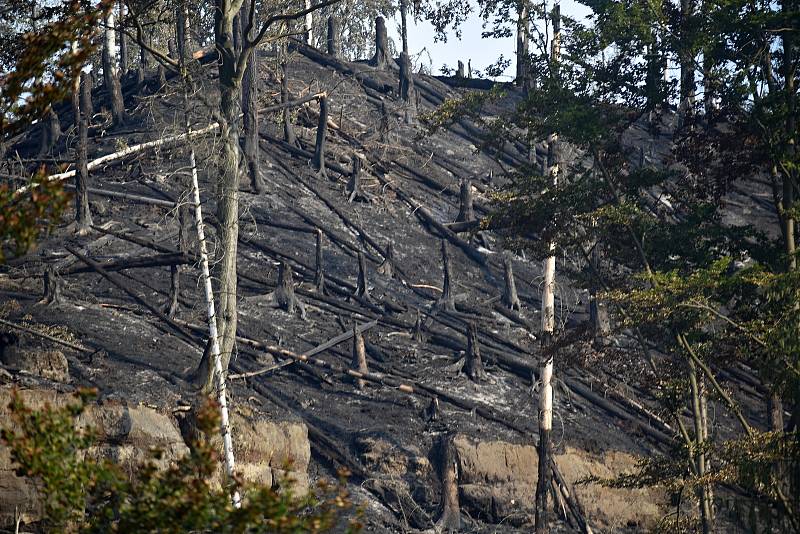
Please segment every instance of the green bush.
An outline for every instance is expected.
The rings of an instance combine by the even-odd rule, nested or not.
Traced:
[[[91,433],[78,430],[75,421],[94,394],[87,389],[76,394],[76,403],[57,409],[47,406],[40,411],[27,407],[15,391],[10,404],[10,419],[1,434],[3,443],[8,446],[18,474],[36,480],[42,501],[44,516],[41,527],[51,532],[112,533],[188,533],[321,533],[346,525],[347,532],[357,532],[361,528],[355,519],[343,517],[353,509],[344,484],[344,473],[336,485],[321,484],[303,496],[294,495],[285,479],[279,487],[247,486],[238,479],[233,484],[244,496],[242,508],[234,508],[231,502],[232,487],[218,488],[212,482],[213,474],[219,470],[219,456],[206,437],[219,429],[218,407],[210,401],[196,414],[200,437],[190,445],[190,453],[168,468],[160,469],[151,461],[132,478],[109,460],[95,460],[84,454],[94,441]]]

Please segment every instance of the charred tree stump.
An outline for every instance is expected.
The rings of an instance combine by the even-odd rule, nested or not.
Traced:
[[[62,297],[60,279],[55,269],[51,266],[46,266],[43,277],[43,297],[41,302],[47,305],[56,305],[61,304],[63,300]]]
[[[388,35],[384,18],[379,16],[375,20],[375,53],[373,57],[370,61],[371,65],[379,69],[387,69],[390,65],[394,64],[394,62],[389,54]]]
[[[460,183],[460,206],[459,213],[456,219],[456,222],[470,222],[475,220],[471,180],[468,178],[463,178]]]
[[[313,158],[313,165],[316,170],[316,177],[328,179],[325,166],[325,150],[328,115],[328,101],[327,96],[323,95],[319,100],[320,110],[316,137],[315,150]]]
[[[335,58],[339,58],[340,54],[340,49],[338,24],[333,16],[330,16],[327,21],[327,53]]]
[[[355,201],[367,202],[368,203],[372,201],[371,197],[362,191],[360,179],[361,164],[361,160],[355,153],[352,157],[352,170],[347,187],[347,192],[349,193],[348,200],[351,203]]]
[[[57,114],[53,111],[52,107],[49,107],[44,120],[41,121],[41,133],[39,155],[51,154],[57,145],[62,133],[60,126],[60,122]]]
[[[264,193],[267,188],[260,171],[260,164],[258,139],[259,121],[257,105],[258,93],[258,64],[256,57],[255,49],[252,49],[248,55],[248,60],[243,79],[242,94],[242,105],[244,142],[243,151],[252,190],[258,194]],[[250,18],[250,2],[244,1],[240,13],[240,20],[243,27],[242,31],[246,31],[246,27]]]
[[[386,247],[386,252],[384,260],[381,264],[377,269],[378,273],[389,278],[394,278],[394,260],[393,245],[390,241]]]
[[[77,83],[72,98],[73,109],[78,135],[78,144],[76,158],[77,171],[75,175],[75,201],[77,232],[83,234],[87,233],[93,223],[89,205],[89,197],[88,193],[89,187],[88,159],[87,155],[88,147],[88,127],[89,119],[85,111],[81,109],[80,100],[85,100],[83,91],[79,98]]]
[[[521,304],[517,292],[514,278],[512,261],[510,256],[506,255],[503,260],[504,266],[504,273],[505,289],[501,301],[504,306],[511,310],[521,311]]]
[[[282,113],[284,132],[284,139],[289,145],[299,148],[301,147],[296,137],[293,129],[293,125],[291,121],[291,114],[289,108],[284,107]],[[285,60],[281,63],[281,103],[285,104],[289,102],[288,79],[287,70],[288,72],[287,63]]]
[[[435,422],[441,419],[441,413],[439,401],[438,397],[434,396],[426,408],[424,412],[424,417],[427,422]]]
[[[365,342],[362,334],[358,329],[356,324],[354,322],[353,329],[353,347],[351,369],[359,372],[365,374],[369,372],[368,370],[366,358]],[[363,390],[366,384],[365,380],[358,378],[354,380],[356,385],[359,390]]]
[[[463,61],[459,60],[457,64],[457,69],[455,77],[459,79],[464,79],[465,77],[465,67]]]
[[[483,366],[480,352],[480,348],[478,338],[477,328],[474,323],[470,323],[467,330],[467,346],[465,367],[465,371],[469,379],[475,382],[479,382],[485,380],[486,376]]]
[[[424,328],[419,309],[416,309],[416,318],[413,330],[413,340],[417,343],[424,343],[425,339],[424,332],[423,333]]]
[[[410,58],[407,52],[402,52],[400,58],[400,74],[399,91],[405,107],[405,124],[413,124],[417,111],[412,70]]]
[[[328,294],[325,285],[325,280],[323,262],[323,233],[321,229],[317,228],[316,233],[316,260],[314,284],[317,292],[321,294]]]
[[[442,294],[436,302],[436,308],[446,311],[455,311],[454,297],[452,291],[452,277],[450,260],[447,248],[446,242],[443,238],[441,241],[441,250],[443,270],[443,285]]]
[[[452,440],[452,436],[447,435],[440,438],[439,445],[439,466],[442,488],[441,513],[435,529],[440,532],[447,532],[458,531],[461,525],[460,508],[458,493],[458,465]]]
[[[94,110],[92,96],[92,83],[90,73],[82,72],[80,76],[81,92],[81,96],[80,107],[83,114],[86,117],[88,124],[91,124],[94,114]]]
[[[366,260],[364,254],[359,251],[358,254],[358,262],[359,270],[357,282],[357,287],[354,295],[369,301],[373,300],[369,292],[368,283],[366,272]]]
[[[111,106],[113,126],[119,126],[125,123],[125,111],[118,71],[115,60],[116,46],[114,17],[113,10],[110,10],[106,16],[106,23],[104,43],[102,51],[102,61],[104,84]]]
[[[290,265],[285,262],[281,262],[278,275],[278,284],[275,290],[267,295],[267,303],[273,307],[282,309],[290,314],[295,313],[295,310],[299,310],[300,316],[304,321],[306,317],[305,305],[296,297],[294,289],[293,273]]]

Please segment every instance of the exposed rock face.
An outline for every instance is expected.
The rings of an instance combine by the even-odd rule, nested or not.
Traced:
[[[471,514],[484,517],[492,521],[519,524],[526,522],[533,514],[535,503],[534,498],[538,468],[538,458],[535,445],[519,445],[498,441],[477,442],[466,436],[459,435],[454,440],[459,467],[459,489],[461,505]],[[564,453],[555,455],[556,462],[565,478],[573,487],[574,491],[585,510],[590,524],[599,529],[635,528],[645,530],[663,516],[664,511],[658,503],[664,502],[663,496],[658,490],[642,489],[633,490],[603,488],[596,484],[575,484],[588,476],[609,477],[632,471],[635,466],[636,458],[630,454],[612,451],[597,455],[568,447]]]
[[[69,382],[68,362],[65,356],[61,351],[55,350],[24,350],[16,347],[15,350],[5,350],[0,358],[2,364],[13,369],[26,372],[30,374],[58,382]]]
[[[97,437],[97,445],[86,452],[93,458],[109,458],[122,466],[128,473],[133,474],[142,464],[153,459],[153,449],[163,452],[156,464],[164,468],[188,452],[188,448],[172,417],[145,406],[127,406],[114,402],[88,406],[77,422],[78,428],[91,428]],[[307,469],[310,457],[310,446],[305,425],[297,422],[274,422],[241,408],[232,417],[237,470],[247,482],[272,485],[285,475],[293,482],[295,492],[305,492],[308,487]],[[26,523],[34,522],[42,516],[35,485],[31,480],[16,476],[6,447],[0,445],[0,527],[13,524],[16,511]],[[47,405],[57,408],[74,401],[70,395],[41,389],[19,391],[26,405],[34,409],[40,409]],[[10,388],[0,388],[0,426],[9,419],[8,407],[11,397]]]

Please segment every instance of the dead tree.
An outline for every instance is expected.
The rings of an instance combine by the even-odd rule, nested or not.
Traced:
[[[373,57],[370,61],[371,65],[379,69],[387,69],[391,65],[395,63],[389,54],[388,39],[388,35],[384,18],[379,16],[375,20],[375,53]]]
[[[313,158],[313,165],[316,170],[316,178],[328,178],[325,166],[325,149],[328,115],[328,100],[326,95],[322,95],[319,100],[320,110],[316,136],[315,150]]]
[[[265,297],[269,306],[282,309],[291,315],[298,309],[302,319],[306,319],[306,313],[304,304],[296,297],[294,289],[293,273],[290,265],[285,262],[281,262],[278,275],[278,283],[276,289]]]
[[[119,42],[119,71],[121,76],[125,77],[128,71],[129,59],[129,49],[128,40],[123,30],[123,26],[125,21],[125,13],[126,9],[124,0],[119,0],[119,17],[117,35]]]
[[[357,287],[355,292],[355,296],[371,301],[372,298],[369,292],[366,270],[366,260],[364,255],[362,252],[358,252],[358,262],[359,270],[357,282]]]
[[[473,203],[473,197],[471,181],[469,178],[462,178],[460,185],[460,206],[459,213],[456,219],[456,222],[470,222],[475,220],[475,217]]]
[[[139,65],[137,69],[137,82],[136,91],[141,94],[144,90],[146,83],[147,72],[149,68],[149,55],[144,47],[140,46],[139,49]]]
[[[441,417],[441,413],[439,401],[438,397],[432,397],[430,402],[424,411],[424,417],[427,422],[433,422],[438,421]]]
[[[606,342],[611,329],[610,325],[610,321],[606,304],[597,298],[598,287],[595,281],[596,276],[592,276],[592,283],[589,290],[589,300],[588,304],[590,320],[590,324],[592,328],[595,343],[601,345]],[[600,254],[596,243],[590,255],[590,259],[592,270],[597,273],[600,267]]]
[[[389,242],[386,247],[386,252],[384,260],[381,264],[377,269],[378,273],[389,278],[393,278],[394,274],[394,259],[393,246],[392,242]]]
[[[465,367],[465,371],[469,379],[475,382],[483,381],[486,377],[482,362],[478,337],[477,328],[475,324],[470,321],[467,331],[467,346]]]
[[[503,262],[504,264],[504,274],[505,288],[501,300],[502,304],[511,310],[521,311],[521,304],[516,289],[513,271],[513,264],[510,255],[505,255]]]
[[[442,487],[441,513],[435,529],[440,532],[458,531],[461,525],[460,516],[460,507],[458,493],[458,463],[451,435],[445,435],[440,438],[438,447],[439,459],[439,468]]]
[[[472,79],[472,71],[473,73],[471,66],[471,59],[468,59],[467,66],[467,77],[468,79]]]
[[[459,60],[458,59],[457,65],[456,78],[460,79],[464,79],[465,77],[465,67],[463,61]]]
[[[352,170],[347,187],[347,192],[349,193],[348,200],[351,203],[355,201],[367,202],[368,203],[372,201],[371,197],[364,192],[361,187],[360,175],[361,169],[361,160],[355,153],[352,157]]]
[[[62,302],[61,287],[60,280],[56,271],[52,266],[48,265],[45,269],[43,277],[43,297],[41,302],[48,305],[56,304],[57,305]]]
[[[362,334],[358,329],[354,321],[353,330],[353,348],[351,366],[352,369],[364,374],[368,373],[366,357],[365,342]],[[363,390],[366,383],[364,379],[355,379],[355,383],[359,390]]]
[[[284,140],[291,145],[300,148],[300,146],[293,129],[293,125],[291,121],[291,114],[289,108],[285,107],[282,112],[283,116],[284,136]],[[286,104],[289,100],[287,63],[285,60],[281,62],[281,103]]]
[[[165,88],[167,82],[166,79],[166,71],[164,65],[159,63],[157,68],[156,79],[156,87],[155,92],[159,92]]]
[[[40,144],[39,155],[44,155],[49,154],[55,149],[62,134],[60,126],[60,122],[57,114],[53,110],[50,106],[44,117],[40,123]]]
[[[258,64],[254,47],[250,52],[243,79],[242,90],[243,131],[244,135],[244,157],[252,190],[258,194],[264,193],[267,188],[260,171],[260,164],[258,138],[259,122],[257,105],[258,93]],[[251,15],[250,10],[251,2],[244,1],[239,16],[242,27],[242,32],[246,31]],[[252,34],[244,37],[254,38]]]
[[[181,265],[175,264],[170,266],[171,281],[170,294],[170,300],[165,312],[166,315],[171,318],[175,316],[179,307],[180,285],[180,276],[183,269]],[[182,204],[178,208],[177,212],[179,229],[178,230],[178,251],[185,253],[189,253],[188,238],[188,215],[186,206]]]
[[[327,21],[327,53],[335,58],[340,58],[340,49],[338,25],[334,17],[330,16]]]
[[[93,223],[89,206],[89,197],[88,193],[89,185],[88,160],[87,154],[88,146],[88,116],[81,108],[81,101],[83,94],[80,89],[80,80],[76,80],[74,87],[72,99],[73,114],[78,134],[77,137],[78,143],[76,157],[76,163],[77,171],[75,177],[75,202],[77,231],[82,234],[87,232]],[[86,82],[85,75],[80,77]]]
[[[321,294],[328,294],[325,285],[325,280],[323,262],[323,233],[321,229],[317,228],[316,233],[316,260],[314,284],[317,292]]]
[[[405,124],[413,124],[417,112],[412,69],[409,54],[402,51],[400,58],[400,74],[399,91],[405,107]]]
[[[442,238],[441,243],[441,249],[443,272],[443,283],[442,294],[436,302],[436,308],[446,311],[455,311],[455,304],[451,286],[452,277],[450,260],[447,249],[446,241]]]
[[[92,83],[90,73],[82,72],[80,76],[81,92],[81,96],[80,107],[87,120],[88,124],[91,124],[93,118],[94,112],[92,96]]]
[[[380,142],[385,143],[388,141],[389,127],[389,115],[388,111],[386,107],[385,101],[381,101],[381,113],[379,127],[379,138]]]
[[[102,65],[103,69],[104,85],[110,101],[113,125],[118,126],[124,124],[125,120],[125,111],[118,71],[116,67],[115,57],[116,53],[116,46],[114,16],[114,10],[110,9],[106,16],[106,27],[104,33],[104,37],[102,55]]]

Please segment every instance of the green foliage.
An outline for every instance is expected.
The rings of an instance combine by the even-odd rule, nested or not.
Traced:
[[[148,463],[132,478],[107,460],[96,460],[85,452],[94,442],[90,433],[76,430],[75,419],[95,393],[81,390],[73,404],[57,409],[47,406],[41,411],[26,407],[16,391],[10,404],[11,420],[2,431],[3,442],[8,446],[19,475],[37,479],[45,507],[45,527],[52,532],[75,531],[86,533],[212,532],[217,533],[322,533],[343,527],[348,533],[361,530],[356,518],[346,521],[342,517],[352,506],[342,478],[336,486],[324,484],[304,495],[294,495],[289,480],[281,480],[280,487],[247,486],[237,479],[236,486],[243,495],[243,506],[237,510],[231,503],[231,488],[218,487],[211,481],[219,466],[219,456],[206,437],[219,428],[218,407],[209,401],[198,413],[197,421],[200,437],[190,445],[190,453],[166,469],[159,469],[154,462]]]

